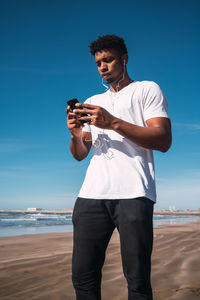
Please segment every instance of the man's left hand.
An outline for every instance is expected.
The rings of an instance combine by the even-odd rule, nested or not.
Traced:
[[[78,120],[82,120],[90,122],[90,124],[103,129],[111,129],[112,125],[113,120],[114,122],[115,117],[108,112],[108,111],[103,108],[99,106],[88,104],[80,103],[76,103],[76,108],[72,112],[78,115]],[[80,114],[84,114],[83,113],[88,115],[89,116],[80,117]]]

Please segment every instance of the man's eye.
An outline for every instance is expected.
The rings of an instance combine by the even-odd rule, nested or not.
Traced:
[[[112,58],[109,58],[105,59],[105,62],[109,63],[110,61],[111,63],[113,59]]]

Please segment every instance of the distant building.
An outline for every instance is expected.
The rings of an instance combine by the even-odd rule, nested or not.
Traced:
[[[170,212],[174,212],[176,209],[174,205],[173,206],[169,206],[169,210]]]
[[[41,211],[43,209],[41,208],[27,208],[27,211]]]

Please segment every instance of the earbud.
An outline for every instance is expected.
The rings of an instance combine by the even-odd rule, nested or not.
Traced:
[[[127,61],[123,60],[124,65],[125,67],[126,62]]]

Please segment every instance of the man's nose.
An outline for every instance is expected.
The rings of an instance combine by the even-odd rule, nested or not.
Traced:
[[[101,63],[101,69],[100,67],[101,72],[104,72],[108,70],[108,67],[106,63],[104,62]]]

